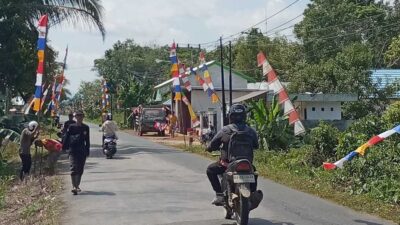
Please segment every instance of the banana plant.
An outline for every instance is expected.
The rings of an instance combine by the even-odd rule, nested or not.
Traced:
[[[248,122],[255,128],[258,134],[259,138],[260,149],[271,150],[287,150],[291,143],[294,139],[293,132],[289,128],[288,121],[288,117],[283,115],[283,111],[280,105],[274,96],[272,99],[271,105],[268,107],[263,98],[256,102],[255,101],[251,102],[249,108],[250,114]]]

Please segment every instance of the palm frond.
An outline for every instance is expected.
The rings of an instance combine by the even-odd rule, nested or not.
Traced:
[[[50,26],[56,26],[61,23],[66,22],[72,25],[76,26],[80,24],[87,27],[92,28],[96,27],[102,35],[104,40],[106,32],[103,22],[103,8],[100,3],[100,0],[45,0],[44,2],[31,0],[32,1],[28,3],[15,5],[20,9],[24,11],[29,23],[36,24],[39,17],[45,14],[47,14],[49,17]]]

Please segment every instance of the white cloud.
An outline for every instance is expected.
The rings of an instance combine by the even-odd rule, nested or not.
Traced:
[[[102,56],[105,50],[109,49],[118,40],[123,40],[130,38],[141,44],[156,43],[162,45],[171,43],[173,39],[179,43],[202,43],[218,39],[220,35],[227,36],[247,28],[265,18],[265,10],[269,16],[290,4],[293,0],[205,0],[201,1],[179,0],[102,0],[105,11],[104,23],[107,31],[106,39],[104,43],[100,35],[96,30],[86,31],[78,26],[77,28],[65,26],[56,28],[49,33],[52,45],[60,52],[59,60],[62,60],[64,50],[66,45],[70,45],[70,55],[68,61],[68,65],[71,70],[66,70],[71,82],[70,89],[75,94],[82,80],[92,80],[96,78],[95,73],[89,69],[93,64],[93,60]],[[303,0],[268,21],[268,27],[272,28],[289,20],[301,13],[304,9],[309,0]],[[265,32],[265,24],[261,24],[260,28]]]

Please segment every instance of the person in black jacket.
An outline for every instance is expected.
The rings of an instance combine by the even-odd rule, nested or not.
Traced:
[[[217,205],[222,205],[224,201],[221,185],[218,175],[223,174],[225,171],[229,163],[228,154],[228,147],[231,136],[233,132],[232,126],[238,130],[244,130],[248,128],[249,135],[253,138],[250,140],[253,146],[253,149],[257,149],[259,147],[257,134],[255,130],[251,128],[246,125],[246,109],[244,105],[239,104],[235,104],[230,107],[229,113],[229,117],[230,125],[223,127],[210,142],[206,149],[209,152],[217,150],[221,150],[220,160],[209,165],[207,169],[207,175],[211,184],[213,188],[216,193],[216,196],[212,202],[212,204]],[[256,191],[257,183],[251,185],[251,190],[252,192]]]
[[[74,195],[81,191],[79,185],[80,185],[86,159],[89,156],[90,144],[89,127],[83,123],[84,113],[80,111],[75,112],[76,123],[70,124],[66,132],[66,136],[63,144],[66,145],[66,148],[69,149],[69,153],[71,172],[71,179],[73,187],[71,191]]]
[[[76,123],[76,120],[75,122],[73,112],[70,112],[68,115],[69,119],[68,120],[64,122],[62,130],[61,131],[61,135],[62,141],[63,143],[66,137],[66,133],[68,129],[68,127],[72,124]],[[64,144],[62,149],[64,153],[67,150],[66,145],[65,146]]]
[[[73,112],[70,112],[68,115],[69,119],[66,121],[64,123],[63,127],[61,131],[64,135],[65,134],[69,126],[70,125],[75,123],[77,122],[73,119],[74,117]]]

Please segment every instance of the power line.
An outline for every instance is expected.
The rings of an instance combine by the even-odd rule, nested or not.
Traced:
[[[229,35],[221,39],[224,40],[224,41],[231,38],[241,34],[246,31],[265,22],[278,15],[289,8],[293,5],[302,0],[296,0],[294,1],[282,9],[280,10],[268,17],[247,28],[239,32]],[[202,43],[194,44],[189,44],[192,45],[196,46],[201,45],[205,45],[217,43],[219,42],[219,39],[216,40]]]
[[[295,17],[284,23],[282,23],[282,24],[275,27],[265,32],[265,34],[266,34],[285,25],[301,17],[302,15],[303,17],[303,13],[301,13],[301,14]]]

